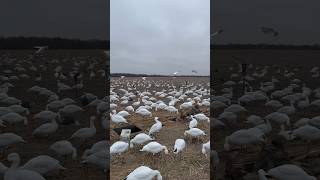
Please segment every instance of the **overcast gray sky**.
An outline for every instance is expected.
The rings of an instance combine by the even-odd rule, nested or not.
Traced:
[[[320,13],[320,0],[306,0],[308,1],[300,0],[213,0],[211,4],[211,27],[216,30],[220,28],[226,30],[220,35],[213,39],[214,43],[269,43],[292,44],[312,44],[316,43],[320,44],[320,25],[319,21]],[[261,26],[273,27],[279,31],[279,35],[277,39],[262,34],[260,30]]]
[[[169,74],[179,70],[181,75],[192,74],[192,70],[198,71],[198,75],[209,75],[210,50],[210,0],[129,0],[111,0],[110,19],[110,40],[111,62],[110,68],[112,73],[135,73],[158,74]]]
[[[72,38],[89,39],[108,39],[109,31],[108,23],[109,19],[108,14],[109,9],[108,4],[108,0],[0,0],[0,19],[1,25],[0,32],[0,36],[40,36]]]

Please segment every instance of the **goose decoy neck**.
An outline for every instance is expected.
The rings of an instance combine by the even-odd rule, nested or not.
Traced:
[[[15,153],[12,153],[8,155],[7,160],[10,162],[12,162],[10,169],[15,169],[19,167],[20,163],[20,159],[19,154]]]

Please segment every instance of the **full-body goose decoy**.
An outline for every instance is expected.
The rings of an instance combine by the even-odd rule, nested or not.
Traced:
[[[34,119],[39,119],[40,121],[45,123],[50,122],[53,120],[51,119],[56,119],[59,115],[57,113],[50,111],[42,111],[33,116]]]
[[[191,121],[189,123],[189,129],[197,127],[198,122],[197,119],[194,118],[192,114],[191,117]]]
[[[200,113],[193,116],[193,117],[199,121],[205,121],[209,122],[209,118],[205,115],[202,113]]]
[[[83,163],[87,163],[95,165],[99,168],[104,170],[105,172],[108,166],[108,155],[106,150],[102,150],[97,152],[96,152],[84,158],[85,159],[81,162]]]
[[[43,175],[49,172],[56,170],[65,170],[65,169],[62,165],[61,166],[59,161],[49,156],[45,155],[41,155],[31,159],[26,163],[22,166],[18,168],[20,169],[24,169],[33,171]],[[18,153],[11,153],[7,156],[10,157],[18,166],[20,163],[20,157]]]
[[[53,144],[49,147],[49,149],[54,151],[56,153],[61,156],[65,156],[66,159],[66,156],[71,154],[73,159],[76,159],[77,157],[77,151],[75,147],[73,147],[73,146],[69,141],[65,140],[60,140],[62,141],[58,141]]]
[[[152,180],[155,176],[157,179],[158,180],[162,180],[162,177],[159,171],[158,170],[154,170],[148,167],[144,166],[141,166],[137,168],[127,176],[124,180]]]
[[[43,124],[34,130],[32,134],[35,136],[48,136],[54,133],[55,133],[58,128],[58,125],[55,119],[54,120],[53,118],[51,123],[47,123]]]
[[[225,150],[229,151],[230,150],[230,146],[231,144],[238,145],[245,145],[252,144],[264,141],[264,140],[261,135],[262,133],[260,130],[261,134],[257,134],[257,131],[253,131],[253,129],[242,129],[237,131],[236,131],[229,136],[226,137],[224,146]]]
[[[186,146],[185,140],[183,139],[176,139],[173,152],[174,154],[178,154],[179,152],[183,151],[183,150]]]
[[[204,154],[207,158],[207,152],[210,152],[210,141],[209,141],[206,143],[202,144],[202,154]]]
[[[148,141],[151,141],[155,139],[153,138],[152,138],[148,135],[144,133],[141,133],[137,134],[134,138],[130,140],[130,148],[133,148],[133,145],[136,144],[142,144]]]
[[[70,139],[75,138],[80,138],[85,141],[86,140],[92,137],[96,134],[96,129],[94,123],[96,117],[95,116],[91,116],[90,119],[90,127],[88,128],[82,128],[78,130],[74,133],[72,135]]]
[[[149,136],[154,134],[155,133],[156,133],[160,131],[162,127],[162,123],[158,120],[160,118],[156,117],[154,118],[156,119],[154,119],[156,123],[152,125],[149,131]]]
[[[86,149],[83,154],[82,157],[83,158],[87,157],[87,156],[97,152],[99,151],[106,150],[107,148],[107,141],[105,140],[101,140],[103,141],[100,141],[92,145],[93,146],[89,149]]]
[[[163,149],[166,155],[167,154],[169,153],[167,147],[162,145],[157,142],[154,141],[147,144],[148,145],[142,146],[144,147],[140,150],[138,151],[144,151],[152,153],[153,155],[162,151]]]
[[[110,146],[110,154],[119,154],[119,155],[124,152],[128,150],[129,144],[126,142],[120,141],[118,141],[114,143]]]
[[[126,119],[123,117],[117,114],[111,114],[110,112],[111,121],[117,124],[124,123],[128,123]]]
[[[5,122],[9,124],[15,124],[21,122],[23,122],[25,126],[26,124],[27,126],[28,122],[27,118],[22,116],[19,114],[14,112],[10,112],[10,113],[4,115],[0,117],[0,120]]]
[[[270,169],[267,174],[263,169],[261,169],[258,171],[259,179],[262,180],[268,180],[267,176],[281,180],[315,180],[318,178],[309,175],[301,168],[295,165],[291,164],[284,164],[286,165],[281,165],[271,169]]]
[[[143,118],[148,117],[152,117],[152,113],[148,110],[144,108],[140,108],[142,109],[138,109],[137,108],[136,113],[142,116]]]
[[[296,138],[297,137],[302,138],[300,139],[308,141],[307,146],[307,150],[309,150],[311,141],[320,140],[320,129],[316,128],[318,127],[311,126],[307,124],[307,125],[302,126],[292,131],[291,138],[292,139]]]
[[[25,143],[26,141],[21,137],[13,133],[2,133],[4,134],[0,134],[0,148],[4,148],[10,145],[16,144],[19,143]]]
[[[7,160],[10,162],[12,162],[11,167],[5,172],[4,176],[4,180],[41,180],[45,180],[45,178],[43,177],[38,173],[34,171],[23,169],[18,168],[19,164],[19,161],[15,155],[8,155]]]
[[[205,136],[206,135],[205,132],[200,129],[196,128],[192,128],[190,129],[185,131],[184,134],[185,136],[189,135],[193,137],[197,137],[198,138],[200,136]]]

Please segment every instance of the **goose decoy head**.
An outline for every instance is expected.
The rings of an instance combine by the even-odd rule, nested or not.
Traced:
[[[11,153],[7,156],[7,160],[10,162],[13,162],[21,160],[20,159],[19,154],[17,153]]]

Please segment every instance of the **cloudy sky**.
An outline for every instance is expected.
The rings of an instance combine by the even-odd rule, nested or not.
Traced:
[[[208,75],[209,71],[210,55],[209,51],[210,37],[210,0],[121,0],[111,0],[110,11],[110,27],[111,73],[135,73],[158,74],[170,74],[176,71],[180,71],[180,74],[192,74],[192,70],[198,71],[198,75]]]
[[[1,25],[0,32],[0,36],[40,36],[72,38],[89,39],[108,39],[109,30],[108,23],[108,10],[109,12],[108,3],[109,0],[0,0],[0,19]]]
[[[211,27],[216,30],[221,28],[225,30],[224,33],[214,39],[214,43],[269,43],[292,44],[312,44],[316,43],[320,44],[320,38],[319,34],[320,30],[320,25],[319,21],[320,13],[319,9],[320,5],[320,0],[309,0],[305,1],[301,0],[226,0],[214,0],[211,4]],[[261,26],[265,26],[274,28],[278,30],[279,34],[278,38],[274,38],[262,34],[260,28]]]

